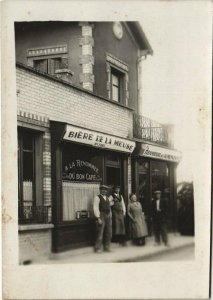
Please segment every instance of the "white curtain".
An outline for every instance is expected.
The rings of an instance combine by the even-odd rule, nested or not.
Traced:
[[[24,205],[32,205],[33,197],[33,185],[32,181],[23,181],[23,199]]]
[[[81,183],[64,182],[62,183],[63,199],[63,219],[64,221],[68,221],[76,219],[76,213],[77,211],[86,210],[90,211],[91,215],[93,214],[93,201],[95,196],[99,194],[99,184],[97,183]]]

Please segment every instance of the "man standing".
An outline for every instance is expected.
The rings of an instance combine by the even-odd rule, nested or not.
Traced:
[[[96,221],[96,230],[97,228],[96,237],[95,248],[95,252],[100,253],[102,252],[101,247],[102,249],[102,242],[104,247],[104,251],[109,252],[111,252],[110,247],[111,240],[112,234],[112,220],[111,205],[113,204],[111,200],[107,197],[107,194],[108,186],[104,185],[100,185],[100,193],[99,195],[95,197],[93,206],[94,212],[94,214],[97,220]]]
[[[165,200],[161,198],[161,191],[158,190],[154,192],[154,200],[152,200],[151,208],[153,224],[153,228],[155,237],[155,243],[156,245],[160,245],[161,241],[161,237],[163,242],[166,246],[170,246],[168,244],[167,230],[166,228],[167,208],[167,204]]]
[[[112,196],[109,197],[113,199],[112,213],[113,229],[113,236],[114,240],[120,244],[120,245],[125,246],[125,223],[124,219],[126,214],[126,209],[123,197],[120,192],[120,186],[115,186],[113,189],[114,192],[113,192]]]

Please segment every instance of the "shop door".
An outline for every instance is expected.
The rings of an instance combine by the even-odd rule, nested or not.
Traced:
[[[150,231],[150,195],[149,191],[150,189],[150,182],[149,177],[150,179],[149,172],[149,162],[145,160],[140,160],[138,164],[138,199],[140,202],[144,211],[148,227],[149,233]]]
[[[161,195],[161,196],[167,204],[167,219],[168,227],[172,227],[173,220],[172,215],[172,193],[173,193],[171,184],[170,183],[170,168],[168,163],[167,162],[157,161],[152,161],[151,164],[151,190],[152,198],[154,198],[154,193],[156,190],[160,190],[162,194]]]
[[[114,186],[120,186],[122,194],[123,194],[123,183],[121,173],[122,172],[121,167],[121,159],[119,156],[119,155],[112,153],[114,154],[107,154],[105,158],[106,171],[106,183],[109,187],[109,194],[111,194]]]

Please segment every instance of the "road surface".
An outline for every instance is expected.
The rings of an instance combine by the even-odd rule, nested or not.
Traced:
[[[194,260],[194,248],[193,246],[190,246],[179,249],[173,250],[170,250],[172,251],[157,254],[151,257],[143,258],[137,260],[138,262],[147,261],[184,261],[184,260],[188,261],[190,260]]]

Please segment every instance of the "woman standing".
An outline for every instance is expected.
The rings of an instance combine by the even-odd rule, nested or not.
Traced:
[[[113,190],[112,198],[114,205],[112,206],[112,210],[113,230],[113,240],[124,246],[125,246],[125,224],[124,219],[126,212],[126,208],[125,206],[123,197],[120,192],[120,188],[119,186],[115,186]]]
[[[128,214],[131,220],[132,234],[134,243],[138,245],[145,245],[145,238],[148,234],[147,226],[145,220],[144,213],[143,213],[141,204],[137,200],[137,198],[135,194],[132,194],[130,197],[131,203],[128,204]]]

